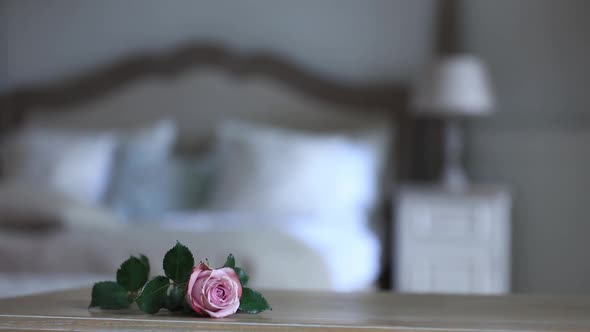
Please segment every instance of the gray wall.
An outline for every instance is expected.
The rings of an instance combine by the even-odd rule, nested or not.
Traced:
[[[475,180],[510,183],[514,190],[514,288],[518,291],[545,292],[590,290],[590,222],[587,217],[590,204],[590,115],[590,93],[586,93],[590,84],[590,45],[588,41],[590,1],[516,0],[471,0],[463,2],[461,38],[465,49],[479,54],[488,61],[496,84],[498,99],[498,113],[488,118],[471,120],[469,127],[468,165]],[[41,81],[66,76],[132,51],[165,49],[188,39],[220,39],[245,51],[269,48],[315,70],[337,78],[360,81],[385,79],[406,80],[414,74],[417,68],[431,58],[433,46],[433,0],[338,0],[174,1],[148,0],[136,1],[0,0],[0,90],[24,83]]]
[[[188,39],[207,39],[222,40],[245,51],[269,48],[319,72],[338,78],[357,80],[389,79],[404,80],[413,75],[416,69],[430,58],[432,51],[432,28],[433,0],[394,1],[390,0],[204,0],[43,0],[0,0],[0,89],[30,81],[41,81],[70,74],[133,51],[165,49]]]
[[[498,100],[498,113],[489,118],[470,121],[468,162],[473,178],[482,181],[501,181],[512,184],[514,193],[514,288],[519,291],[534,292],[590,292],[590,26],[590,1],[514,0],[472,0],[462,2],[462,39],[465,49],[482,55],[490,65],[495,82]]]

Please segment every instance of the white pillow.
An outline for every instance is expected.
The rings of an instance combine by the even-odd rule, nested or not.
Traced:
[[[379,188],[378,184],[383,166],[385,153],[388,147],[390,131],[383,128],[373,128],[373,130],[351,132],[347,134],[315,134],[237,122],[231,122],[223,125],[217,132],[219,160],[220,167],[217,176],[217,183],[211,204],[212,209],[253,212],[318,212],[352,210],[369,210],[374,207]]]
[[[113,169],[113,175],[106,200],[108,206],[122,216],[131,218],[150,217],[156,214],[167,206],[169,197],[168,165],[171,153],[177,138],[177,129],[174,122],[167,120],[162,120],[149,126],[132,130],[119,136],[120,140],[116,155],[115,165]]]
[[[82,202],[95,204],[100,202],[108,184],[116,141],[115,137],[110,134],[91,134],[80,132],[34,127],[28,127],[8,141],[4,151],[5,173],[7,180],[42,187],[62,193]]]

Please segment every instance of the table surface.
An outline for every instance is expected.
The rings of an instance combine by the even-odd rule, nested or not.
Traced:
[[[225,319],[208,319],[169,313],[164,310],[152,317],[132,308],[122,311],[87,310],[90,297],[90,289],[79,289],[24,297],[0,300],[0,329],[43,330],[115,331],[120,330],[130,331],[141,330],[168,331],[191,330],[226,331],[356,331],[360,330],[381,331],[558,331],[590,331],[590,296],[459,296],[437,295],[404,295],[389,293],[359,293],[353,294],[331,293],[270,291],[263,292],[273,307],[273,311],[265,312],[257,315],[237,314]]]

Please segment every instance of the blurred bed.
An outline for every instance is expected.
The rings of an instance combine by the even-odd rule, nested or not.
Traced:
[[[383,264],[391,187],[411,147],[398,128],[409,128],[402,115],[406,88],[391,84],[361,85],[355,86],[340,84],[311,73],[271,54],[240,55],[214,45],[189,45],[170,53],[130,57],[70,80],[19,90],[0,97],[2,112],[2,182],[0,189],[0,297],[80,285],[113,276],[118,264],[130,254],[144,253],[157,263],[167,248],[179,240],[214,263],[222,263],[225,255],[231,251],[250,272],[253,287],[349,291],[375,289]]]

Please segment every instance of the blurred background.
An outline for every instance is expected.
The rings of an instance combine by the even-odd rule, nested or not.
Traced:
[[[112,279],[119,264],[131,254],[146,253],[157,274],[163,254],[179,240],[191,248],[197,257],[221,265],[230,251],[250,274],[253,287],[342,291],[378,291],[491,294],[515,293],[585,293],[590,291],[590,250],[588,212],[590,192],[590,95],[589,1],[582,0],[447,0],[194,0],[102,0],[0,0],[0,131],[1,138],[0,231],[0,297],[88,285],[99,280]]]

